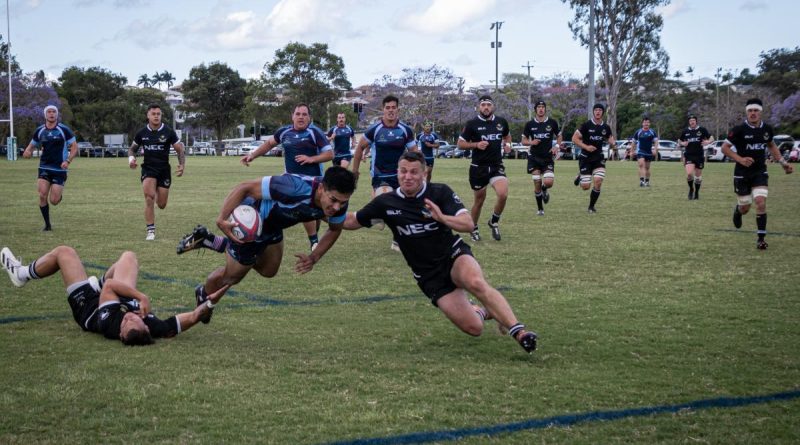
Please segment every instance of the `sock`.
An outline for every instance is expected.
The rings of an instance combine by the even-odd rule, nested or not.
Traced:
[[[574,180],[573,182],[575,186],[578,186],[580,183],[580,175],[577,175]]]
[[[516,339],[516,335],[525,328],[525,325],[521,323],[516,323],[508,329],[508,333],[511,337]]]
[[[543,210],[543,192],[537,192],[539,193],[535,193],[535,197],[537,204],[538,210]]]
[[[763,241],[766,235],[767,215],[766,213],[762,214],[757,214],[756,217],[758,241]]]
[[[147,232],[155,232],[155,224],[147,224]]]
[[[202,246],[213,250],[221,253],[225,251],[229,243],[229,241],[226,237],[222,237],[217,235],[211,235],[202,241]]]
[[[40,207],[40,211],[44,220],[45,224],[45,227],[49,228],[51,225],[49,211],[49,205],[45,204],[47,205],[41,206]]]
[[[546,193],[546,192],[548,188],[546,185],[542,184],[542,193]]]
[[[493,212],[492,215],[491,220],[491,224],[494,225],[498,223],[501,216]]]
[[[589,208],[594,208],[595,205],[600,195],[600,190],[595,190],[597,189],[592,188],[590,195],[590,203]]]
[[[21,281],[25,282],[32,279],[37,279],[41,278],[35,273],[35,268],[36,260],[29,265],[20,267],[15,270],[16,275]]]
[[[310,244],[313,244],[318,243],[318,236],[315,232],[315,234],[308,236],[308,237]]]
[[[479,229],[478,225],[476,224],[473,229],[473,232],[477,232]]]
[[[645,178],[644,177],[640,177],[640,183],[644,183],[645,182]]]
[[[689,188],[690,193],[692,193],[694,192],[694,188],[695,180],[691,179],[687,179],[687,183]]]
[[[694,180],[694,182],[695,192],[698,193],[702,183],[702,179],[701,177],[696,177]]]
[[[485,321],[487,319],[487,315],[488,315],[485,309],[481,307],[475,306],[475,310],[476,314],[480,317],[482,321]]]
[[[645,178],[645,183],[649,183],[650,182],[650,178],[648,177]]]

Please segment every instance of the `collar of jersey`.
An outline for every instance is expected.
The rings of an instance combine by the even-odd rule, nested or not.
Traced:
[[[477,117],[481,120],[486,122],[495,120],[495,115],[493,114],[487,119],[483,118],[479,113]]]
[[[598,123],[597,124],[594,120],[594,118],[592,118],[591,121],[594,125],[603,125],[604,123],[604,121],[602,120]]]
[[[155,130],[152,129],[149,125],[149,123],[146,124],[147,127],[149,131],[153,132],[157,132],[163,129],[165,124],[162,122],[159,128]]]
[[[744,121],[746,125],[747,125],[751,128],[759,128],[763,127],[764,123],[763,120],[760,121],[758,126],[757,127],[750,124],[748,120],[746,118]]]
[[[533,118],[535,122],[540,123],[546,123],[549,118],[549,116],[545,116],[543,120],[541,121],[540,121],[534,116]]]
[[[423,180],[423,186],[420,191],[414,196],[415,200],[416,198],[420,198],[425,192],[427,188],[427,182]],[[395,191],[398,196],[404,199],[411,199],[404,194],[399,187],[395,190]]]

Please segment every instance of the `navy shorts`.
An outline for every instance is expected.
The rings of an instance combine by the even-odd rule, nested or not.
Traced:
[[[67,179],[67,171],[56,171],[42,168],[38,168],[38,178],[43,179],[54,185],[59,185],[63,187]]]
[[[654,158],[653,154],[648,154],[638,153],[637,152],[636,157],[637,160],[642,159],[649,162],[654,160]]]
[[[435,162],[435,158],[433,156],[429,157],[426,156],[425,159],[426,165],[429,167],[433,168]]]
[[[387,185],[395,189],[399,188],[399,182],[397,176],[390,176],[386,177],[372,177],[372,188],[375,189],[383,185]]]
[[[553,172],[554,170],[554,164],[552,156],[547,157],[543,157],[529,156],[527,163],[527,173],[531,174],[532,172],[537,170],[543,173],[548,171]]]
[[[340,155],[342,156],[337,155],[332,161],[333,165],[340,166],[341,166],[341,161],[344,160],[351,162],[353,157],[352,155]]]
[[[228,254],[239,263],[246,266],[250,266],[254,265],[267,246],[279,243],[283,241],[283,233],[281,231],[263,235],[260,240],[243,244],[239,244],[229,240],[227,250]]]

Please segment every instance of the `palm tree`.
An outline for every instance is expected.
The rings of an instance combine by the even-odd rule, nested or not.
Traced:
[[[143,87],[143,88],[147,88],[151,86],[151,81],[150,77],[146,74],[141,74],[143,75],[140,75],[137,81],[137,85],[139,85]]]
[[[175,83],[172,81],[176,80],[174,76],[169,72],[165,70],[165,71],[160,74],[160,81],[164,81],[167,85],[167,89],[168,89]]]
[[[152,85],[156,85],[157,83],[159,90],[161,84],[163,80],[162,75],[161,73],[155,72],[151,78]]]

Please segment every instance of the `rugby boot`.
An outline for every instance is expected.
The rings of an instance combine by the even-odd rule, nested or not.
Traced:
[[[481,237],[479,231],[479,230],[476,226],[473,231],[471,233],[471,239],[474,241],[481,241]]]
[[[537,346],[537,341],[538,337],[536,333],[532,331],[527,331],[523,329],[516,335],[516,339],[520,345],[526,352],[531,353],[535,351]]]
[[[487,223],[491,230],[492,236],[494,240],[499,241],[501,240],[501,236],[499,228],[499,223],[494,223],[494,224],[490,221]]]
[[[758,250],[767,250],[768,245],[765,240],[758,240],[756,245]]]
[[[23,266],[21,260],[16,258],[8,247],[3,247],[0,253],[0,261],[2,264],[3,269],[5,269],[8,274],[11,281],[16,287],[20,287],[24,286],[27,280],[21,279],[17,274],[18,269],[26,266]]]
[[[177,246],[176,251],[178,255],[197,248],[202,247],[203,241],[209,237],[209,233],[206,227],[199,225],[194,228],[192,232],[182,237]]]
[[[200,306],[208,301],[208,296],[204,294],[204,285],[198,285],[195,289],[196,302],[196,306]],[[209,308],[208,313],[199,320],[204,324],[208,324],[210,321],[213,314],[213,308]]]

